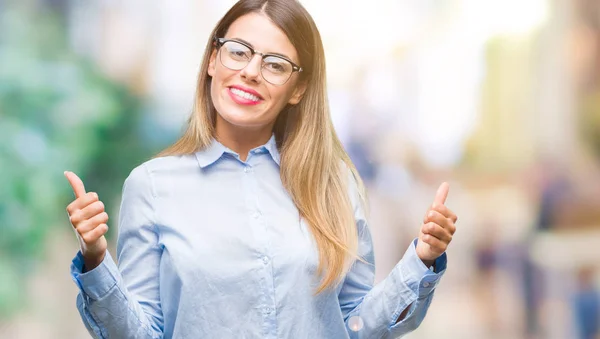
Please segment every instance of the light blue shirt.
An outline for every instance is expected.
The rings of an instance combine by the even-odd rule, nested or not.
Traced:
[[[436,261],[437,274],[428,269],[417,256],[414,241],[386,279],[374,286],[374,259],[372,239],[354,183],[349,190],[354,209],[359,238],[359,253],[369,264],[356,261],[340,285],[315,295],[318,254],[311,233],[281,182],[279,165],[280,157],[273,137],[268,143],[251,151],[244,163],[236,153],[216,141],[207,149],[192,155],[164,157],[151,160],[134,169],[125,181],[119,221],[117,251],[118,267],[108,251],[101,266],[82,274],[83,258],[79,252],[71,265],[72,277],[80,289],[77,299],[77,307],[90,334],[97,338],[209,338],[221,339],[264,338],[396,338],[413,330],[422,322],[432,299],[434,290],[447,265],[445,254]],[[398,316],[410,305],[409,314],[397,324]]]

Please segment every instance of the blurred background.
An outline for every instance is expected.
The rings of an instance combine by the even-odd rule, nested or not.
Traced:
[[[422,327],[406,338],[600,338],[600,34],[600,0],[326,0],[303,0],[323,35],[327,57],[329,96],[336,128],[368,187],[377,265],[377,282],[386,277],[414,236],[441,180],[452,184],[448,204],[459,216],[458,231],[449,250],[449,266]],[[203,47],[214,25],[235,0],[124,1],[0,0],[0,338],[88,338],[75,306],[76,287],[69,275],[69,264],[78,247],[64,207],[74,198],[62,171],[71,170],[82,176],[88,190],[98,192],[114,222],[117,218],[122,183],[131,170],[177,138],[190,111]],[[117,228],[113,222],[109,240],[113,251]]]

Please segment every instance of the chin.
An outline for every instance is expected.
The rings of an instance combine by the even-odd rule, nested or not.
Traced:
[[[221,119],[227,124],[238,127],[243,128],[259,128],[269,124],[270,123],[262,120],[264,119],[258,119],[252,116],[246,112],[241,112],[238,110],[230,110],[230,112],[236,112],[232,114],[224,114],[218,113]]]
[[[241,128],[256,129],[260,129],[271,124],[271,120],[275,120],[276,116],[271,119],[270,120],[265,111],[266,107],[262,105],[252,106],[243,106],[229,101],[228,94],[224,93],[224,97],[220,97],[218,102],[214,102],[219,118],[225,124]]]

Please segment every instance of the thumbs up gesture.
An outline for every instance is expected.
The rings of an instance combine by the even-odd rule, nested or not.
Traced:
[[[81,252],[84,258],[85,266],[85,270],[90,270],[98,266],[104,258],[107,247],[107,242],[104,236],[108,229],[107,222],[109,218],[104,209],[104,204],[98,199],[98,195],[93,192],[86,193],[84,185],[80,178],[74,172],[65,172],[66,177],[72,187],[76,199],[67,206],[67,211],[69,215],[71,223],[75,229],[80,245]]]
[[[419,258],[428,266],[433,265],[434,261],[445,252],[448,246],[451,241],[456,229],[455,224],[457,220],[457,216],[449,209],[444,205],[449,191],[449,184],[444,182],[440,186],[437,191],[433,204],[427,212],[424,218],[416,247],[416,251]]]

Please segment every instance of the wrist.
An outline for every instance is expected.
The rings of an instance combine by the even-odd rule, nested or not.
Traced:
[[[100,265],[104,259],[105,255],[105,253],[100,254],[102,255],[88,256],[84,255],[84,266],[82,272],[84,273],[90,271],[94,269]]]
[[[421,259],[423,263],[428,267],[426,268],[429,268],[433,266],[435,262],[435,260],[429,260]]]

